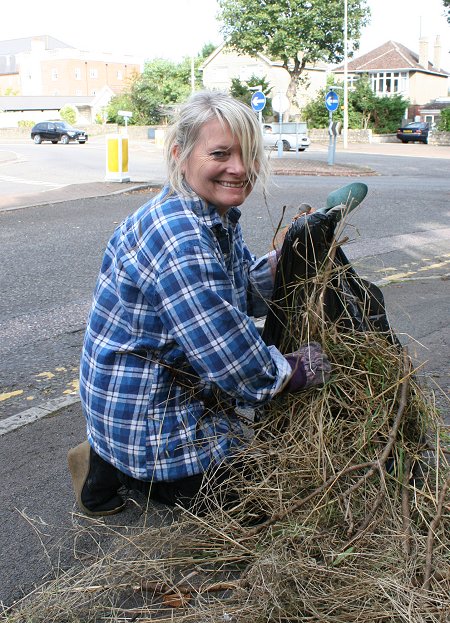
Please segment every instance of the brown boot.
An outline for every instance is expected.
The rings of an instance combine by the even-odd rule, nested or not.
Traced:
[[[67,458],[69,469],[71,474],[78,507],[88,516],[104,516],[119,513],[125,506],[125,501],[116,493],[121,485],[116,468],[105,461],[93,451],[88,442],[88,440],[69,450]]]

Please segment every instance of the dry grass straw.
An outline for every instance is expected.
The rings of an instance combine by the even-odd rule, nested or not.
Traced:
[[[333,364],[333,378],[324,386],[292,395],[281,395],[260,413],[249,445],[227,485],[238,491],[240,502],[226,509],[212,499],[208,513],[201,517],[183,510],[173,524],[159,528],[143,528],[137,535],[118,539],[110,553],[83,568],[62,575],[3,616],[8,623],[54,623],[116,621],[172,621],[201,623],[222,621],[259,622],[375,623],[382,622],[442,622],[450,620],[449,470],[442,426],[430,397],[419,386],[408,354],[380,333],[341,332],[324,320],[320,306],[324,282],[336,268],[332,263],[322,270],[301,313],[290,313],[288,330],[300,344],[312,338],[323,344]]]

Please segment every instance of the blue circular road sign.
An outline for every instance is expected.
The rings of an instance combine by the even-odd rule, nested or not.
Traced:
[[[256,91],[252,96],[251,100],[251,104],[252,108],[255,112],[258,112],[263,110],[266,104],[266,97],[263,92],[260,91]]]
[[[326,95],[325,100],[325,104],[328,111],[332,112],[336,110],[337,110],[339,103],[339,97],[336,92],[332,91],[329,91]]]

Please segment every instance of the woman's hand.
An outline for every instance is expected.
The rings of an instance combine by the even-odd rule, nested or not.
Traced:
[[[309,387],[323,384],[329,380],[331,372],[331,365],[326,354],[319,343],[315,342],[311,342],[306,345],[302,346],[297,350],[284,356],[292,368],[292,374],[287,384],[284,389],[292,393]]]

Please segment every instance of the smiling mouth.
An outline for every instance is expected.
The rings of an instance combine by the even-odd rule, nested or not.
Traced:
[[[226,188],[234,188],[238,189],[243,188],[247,185],[247,181],[237,182],[219,181],[221,180],[217,181],[217,183]]]

